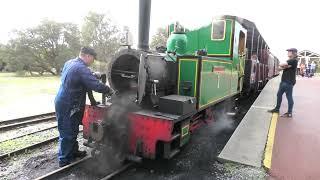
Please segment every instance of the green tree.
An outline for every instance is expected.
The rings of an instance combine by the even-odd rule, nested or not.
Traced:
[[[84,18],[84,22],[82,27],[81,30],[82,44],[84,45],[91,46],[95,49],[98,54],[98,60],[101,61],[107,62],[115,53],[118,49],[120,45],[119,29],[117,26],[113,25],[111,19],[106,16],[105,14],[101,14],[93,12],[89,12],[89,14]]]
[[[29,28],[24,30],[16,31],[16,38],[12,39],[9,43],[7,49],[7,59],[8,64],[12,69],[17,71],[22,70],[27,71],[31,73],[35,71],[42,75],[45,71],[46,72],[56,75],[60,74],[61,69],[63,65],[66,60],[76,56],[80,48],[80,33],[77,26],[75,24],[67,23],[59,23],[54,21],[44,20],[41,24],[33,28]]]
[[[151,43],[150,45],[151,49],[156,49],[156,47],[158,47],[162,46],[166,47],[166,43],[168,38],[167,32],[165,28],[158,28],[156,33],[152,38]]]
[[[6,47],[2,44],[0,44],[0,72],[3,71],[6,65],[5,60],[5,56],[4,58],[5,54],[5,50],[4,47]]]

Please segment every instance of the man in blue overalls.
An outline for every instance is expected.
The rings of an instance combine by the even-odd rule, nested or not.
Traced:
[[[82,120],[83,115],[85,106],[86,98],[86,93],[92,90],[101,93],[112,94],[113,90],[104,84],[99,81],[93,74],[88,67],[91,63],[92,64],[97,55],[95,51],[91,48],[87,47],[83,47],[80,52],[79,57],[68,61],[64,64],[61,77],[61,84],[57,95],[55,99],[55,103],[56,117],[58,122],[59,138],[59,153],[58,151],[59,166],[62,167],[69,164],[74,158],[79,157],[84,157],[87,153],[84,151],[79,151],[78,147],[77,136],[79,132],[79,126]]]

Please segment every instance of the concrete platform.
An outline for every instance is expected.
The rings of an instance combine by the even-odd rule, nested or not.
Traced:
[[[264,155],[264,152],[271,120],[272,114],[267,112],[267,110],[273,108],[276,102],[276,95],[278,87],[280,80],[279,76],[269,81],[262,91],[237,128],[224,148],[218,157],[222,161],[229,161],[239,163],[256,167],[261,167]]]
[[[320,158],[319,154],[320,150],[320,118],[318,113],[319,111],[320,98],[319,94],[320,90],[320,80],[319,76],[314,78],[297,78],[297,82],[293,89],[293,97],[294,101],[293,114],[293,118],[287,118],[279,117],[277,122],[272,155],[270,174],[272,178],[269,179],[288,179],[293,180],[320,179],[320,172],[319,168],[320,162]],[[282,106],[280,110],[281,114],[287,112],[287,101],[284,95]]]

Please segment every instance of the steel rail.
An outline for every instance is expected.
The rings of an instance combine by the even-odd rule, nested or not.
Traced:
[[[52,178],[63,172],[64,172],[72,167],[84,162],[90,159],[91,158],[90,156],[86,156],[86,157],[74,162],[70,164],[60,168],[49,173],[35,179],[36,180],[40,180]]]
[[[134,165],[134,164],[135,163],[132,162],[128,163],[117,169],[113,172],[102,178],[99,180],[108,180],[124,171],[128,168]]]
[[[59,136],[54,136],[56,137],[53,137],[44,141],[42,141],[38,143],[27,146],[24,147],[7,153],[3,154],[0,155],[0,160],[10,156],[20,154],[27,151],[28,150],[30,150],[41,146],[44,145],[48,144],[54,141],[58,140]]]
[[[60,176],[59,175],[65,172],[73,167],[77,165],[79,165],[83,163],[92,158],[91,156],[88,156],[84,158],[74,162],[68,165],[53,171],[46,174],[42,176],[35,179],[36,180],[52,179],[56,179]],[[131,162],[126,164],[125,164],[119,168],[110,173],[105,176],[101,178],[98,179],[100,180],[108,180],[124,171],[125,170],[135,164]]]
[[[53,116],[48,116],[50,117],[44,117],[35,119],[31,119],[30,121],[29,117],[27,120],[22,120],[22,122],[18,122],[4,125],[0,126],[0,131],[5,131],[10,130],[17,127],[27,125],[43,122],[48,121],[54,120],[57,117]],[[11,121],[15,121],[17,120],[13,120]]]
[[[0,126],[4,125],[9,124],[20,122],[25,121],[32,119],[40,118],[46,116],[50,116],[55,115],[55,112],[52,112],[48,113],[41,114],[30,116],[19,118],[7,120],[0,121]]]
[[[48,130],[55,128],[57,128],[57,125],[55,125],[42,129],[35,131],[25,134],[20,135],[9,139],[0,140],[0,143],[7,141],[8,141],[20,138],[26,136],[34,134]]]
[[[20,154],[27,151],[28,150],[34,149],[41,146],[48,144],[59,139],[59,136],[55,136],[49,139],[47,139],[38,143],[37,143],[27,146],[21,148],[7,153],[3,154],[0,155],[0,160],[10,156]],[[79,130],[79,134],[81,132],[83,132],[83,130]]]

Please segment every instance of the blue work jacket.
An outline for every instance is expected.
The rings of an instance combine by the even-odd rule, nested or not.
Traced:
[[[69,117],[78,112],[83,112],[85,106],[86,98],[86,93],[92,90],[101,93],[108,93],[109,87],[99,81],[92,73],[85,63],[79,58],[69,60],[65,63],[62,71],[61,80],[61,84],[59,90],[55,99],[56,106],[64,107],[62,108],[69,113]]]

